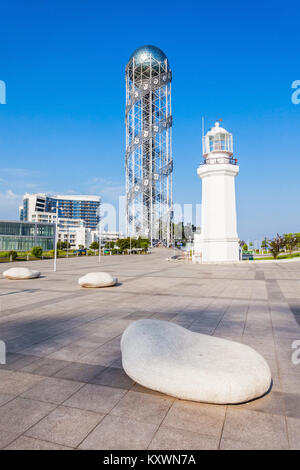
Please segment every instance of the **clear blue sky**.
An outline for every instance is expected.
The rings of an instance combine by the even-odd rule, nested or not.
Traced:
[[[1,5],[0,57],[0,79],[7,84],[7,105],[0,105],[0,218],[17,219],[17,205],[23,192],[43,192],[101,194],[106,202],[112,202],[124,191],[125,101],[124,67],[132,51],[143,44],[155,44],[168,55],[173,72],[172,98],[173,110],[174,202],[199,204],[201,196],[201,183],[195,172],[201,158],[201,117],[205,116],[206,127],[210,127],[217,118],[223,118],[223,125],[234,134],[235,151],[240,163],[240,174],[237,179],[238,228],[240,237],[248,240],[271,236],[277,232],[300,231],[300,203],[299,188],[300,160],[300,106],[291,103],[292,81],[300,79],[299,60],[299,3],[268,1],[234,2],[165,1],[161,2],[104,2],[88,0],[12,1]]]

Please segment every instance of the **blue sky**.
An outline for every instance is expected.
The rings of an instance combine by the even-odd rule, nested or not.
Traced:
[[[153,16],[149,10],[150,2],[120,2],[39,0],[23,2],[13,1],[1,5],[0,60],[0,77],[7,85],[7,103],[0,106],[0,218],[16,219],[19,201],[24,192],[38,192],[101,194],[105,202],[113,202],[124,192],[125,102],[124,68],[132,51],[143,44],[155,44],[167,54],[173,72],[172,95],[173,119],[174,201],[184,204],[201,202],[201,183],[195,171],[201,160],[201,117],[205,116],[206,128],[210,127],[217,118],[222,118],[224,126],[233,133],[236,154],[240,164],[240,173],[236,181],[237,191],[238,228],[240,238],[253,240],[283,232],[300,231],[299,217],[300,213],[299,179],[300,169],[300,105],[291,104],[292,82],[300,78],[299,61],[299,5],[295,2],[223,2],[175,1],[153,2]]]

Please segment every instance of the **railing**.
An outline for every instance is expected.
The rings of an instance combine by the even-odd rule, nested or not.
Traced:
[[[225,164],[238,165],[238,160],[237,158],[229,157],[224,157],[220,158],[212,158],[206,159],[199,165],[212,164]]]

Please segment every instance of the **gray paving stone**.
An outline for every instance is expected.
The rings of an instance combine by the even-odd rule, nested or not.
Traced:
[[[289,438],[290,446],[292,450],[300,450],[300,419],[298,419],[289,417],[287,418],[288,434]]]
[[[185,400],[176,400],[173,404],[164,420],[164,426],[185,430],[204,435],[216,437],[220,438],[225,419],[226,406],[216,406],[207,404],[184,401]]]
[[[22,372],[34,373],[35,374],[43,376],[50,377],[52,376],[65,367],[70,364],[68,361],[63,361],[47,358],[42,358],[37,361],[33,363],[22,368]]]
[[[300,419],[300,395],[298,394],[290,394],[284,393],[283,396],[285,405],[286,415],[286,416]]]
[[[281,374],[280,377],[280,381],[282,385],[282,391],[286,393],[296,394],[300,395],[300,376],[296,375],[289,375]]]
[[[94,413],[89,411],[60,406],[34,426],[25,434],[27,436],[42,440],[45,440],[65,446],[76,447],[94,428],[103,418],[105,416],[98,413]]]
[[[21,436],[15,440],[9,445],[4,449],[7,450],[72,450],[72,448],[70,447],[63,446],[49,442],[36,439],[25,436]]]
[[[174,400],[173,398],[164,396],[163,397],[159,396],[132,391],[129,391],[112,410],[110,414],[131,418],[129,417],[134,417],[135,420],[146,422],[159,425],[166,415],[170,407]]]
[[[84,382],[88,383],[92,381],[92,379],[100,374],[106,369],[104,366],[86,364],[82,363],[78,363],[70,363],[65,367],[56,373],[55,377]]]
[[[87,384],[76,393],[69,399],[65,403],[66,406],[74,407],[106,414],[118,403],[125,394],[126,390],[114,388],[98,385],[91,384]]]
[[[24,368],[24,367],[37,361],[38,361],[38,357],[34,356],[19,354],[10,354],[6,359],[6,365],[0,365],[0,370],[3,369],[7,369],[12,370],[19,371]]]
[[[4,448],[16,439],[20,434],[20,432],[16,431],[17,432],[12,432],[0,429],[0,449],[2,449]]]
[[[148,448],[150,450],[217,450],[219,443],[219,438],[213,437],[208,437],[207,435],[203,435],[186,430],[174,428],[168,426],[162,425],[159,429]]]
[[[105,385],[107,386],[128,389],[132,388],[134,381],[126,375],[123,369],[111,367],[106,368],[95,377],[93,378],[92,383],[97,384]]]
[[[7,432],[20,434],[37,422],[52,411],[56,405],[37,401],[18,397],[13,400],[3,405],[0,409],[0,430]]]
[[[286,412],[285,405],[285,394],[280,392],[274,391],[273,390],[262,398],[246,403],[239,405],[232,405],[227,408],[234,409],[244,409],[256,411],[260,411],[266,413],[285,416]]]
[[[41,377],[32,375],[19,372],[10,371],[6,371],[2,370],[4,371],[0,371],[0,393],[12,394],[13,395],[18,395],[30,388],[34,385],[44,379]],[[5,371],[7,373],[5,376]]]
[[[221,449],[229,448],[228,441],[236,443],[237,449],[239,445],[244,449],[263,450],[271,450],[275,449],[282,450],[289,448],[285,421],[285,417],[281,416],[242,409],[237,409],[229,408],[227,412],[221,442]]]
[[[3,393],[0,393],[0,406],[1,406],[9,401],[10,401],[15,398],[15,395]]]
[[[111,450],[135,450],[146,449],[155,433],[157,429],[156,425],[148,423],[135,421],[134,419],[125,417],[107,415],[103,420],[80,445],[78,449]]]
[[[39,383],[28,390],[21,395],[21,396],[25,398],[29,398],[52,403],[56,404],[60,404],[66,400],[77,391],[85,384],[78,382],[72,381],[56,378],[46,378]]]

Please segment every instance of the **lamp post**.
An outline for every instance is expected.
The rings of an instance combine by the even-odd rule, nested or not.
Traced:
[[[68,251],[69,237],[69,226],[67,226],[67,259],[68,257]]]
[[[98,234],[98,242],[99,244],[98,257],[99,265],[101,262],[101,209],[99,205],[99,217]]]
[[[58,202],[57,200],[56,207],[56,217],[55,234],[55,238],[54,255],[54,272],[56,272],[57,268],[57,250],[58,232]]]

